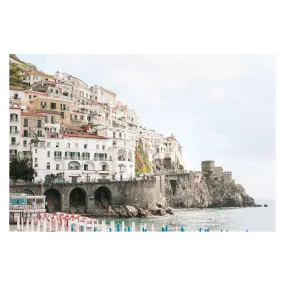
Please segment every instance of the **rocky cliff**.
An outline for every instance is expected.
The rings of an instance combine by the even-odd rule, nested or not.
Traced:
[[[196,208],[219,207],[247,207],[256,206],[254,199],[247,194],[242,186],[233,182],[225,181],[224,178],[218,176],[211,173],[208,173],[201,176],[195,174],[195,172],[190,172],[190,173],[172,176],[166,176],[165,185],[165,195],[168,206],[175,208]]]

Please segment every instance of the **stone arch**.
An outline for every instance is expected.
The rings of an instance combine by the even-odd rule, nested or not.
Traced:
[[[108,187],[104,186],[100,186],[100,187],[96,189],[94,193],[94,197],[95,207],[98,208],[108,209],[112,204],[112,193],[110,189]]]
[[[30,196],[35,196],[35,193],[32,191],[28,189],[24,189],[19,192],[22,193],[26,194]]]
[[[129,162],[133,162],[133,156],[132,151],[129,150],[128,155],[128,160]]]
[[[124,149],[119,149],[117,152],[117,159],[120,161],[127,161],[127,151]]]
[[[44,193],[45,197],[46,195],[46,200],[48,208],[48,212],[52,213],[53,212],[57,212],[61,211],[61,203],[62,203],[61,199],[61,195],[59,191],[57,189],[53,188],[48,188]]]
[[[76,187],[72,189],[69,194],[69,207],[70,209],[73,208],[75,209],[75,212],[80,213],[84,212],[85,213],[87,212],[88,198],[88,197],[87,193],[85,189],[78,187]]]
[[[95,170],[95,166],[94,162],[91,161],[87,161],[83,164],[88,166],[88,170],[87,168],[88,172],[90,170]],[[84,168],[83,170],[85,170]]]
[[[81,166],[79,162],[75,161],[71,161],[68,165],[68,170],[80,170],[81,168]]]

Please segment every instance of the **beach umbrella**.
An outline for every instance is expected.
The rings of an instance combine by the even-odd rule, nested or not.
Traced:
[[[44,217],[43,224],[43,232],[46,232],[47,230],[47,222],[45,218]]]
[[[20,216],[17,216],[17,230],[20,230],[21,229],[20,222]]]
[[[24,230],[24,220],[22,216],[21,220],[22,224],[21,225],[21,230]]]
[[[37,228],[37,232],[40,232],[40,219],[38,219]]]
[[[140,226],[140,230],[142,233],[142,229],[143,227],[141,222]]]
[[[26,231],[29,232],[29,218],[27,218],[26,221]]]
[[[64,220],[62,220],[61,227],[61,231],[64,232]]]
[[[122,223],[122,233],[125,229],[125,225],[123,220]]]
[[[136,223],[132,222],[132,232],[135,232],[135,224]]]

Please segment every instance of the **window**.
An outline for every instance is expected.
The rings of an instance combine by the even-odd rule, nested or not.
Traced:
[[[55,124],[55,117],[53,116],[51,116],[51,124]]]
[[[97,100],[97,96],[95,96],[95,100]],[[96,91],[95,92],[96,94]]]
[[[67,143],[67,148],[70,148],[70,143]]]
[[[82,154],[82,159],[89,160],[90,156],[90,153],[84,152]]]
[[[16,143],[16,138],[15,137],[11,137],[11,145],[15,145]]]
[[[14,99],[18,100],[16,99],[18,99],[18,94],[14,94]]]
[[[116,141],[113,141],[113,147],[116,147]]]
[[[56,147],[59,148],[60,144],[59,142],[56,142]]]
[[[38,175],[36,171],[35,173],[35,177],[39,176]]]
[[[47,157],[50,157],[50,151],[47,151]]]
[[[44,108],[46,108],[46,102],[42,101],[41,103],[41,107]]]
[[[73,117],[71,113],[70,116],[70,120],[73,120]]]
[[[87,149],[87,144],[84,144],[84,149]]]
[[[78,143],[75,143],[75,148],[78,148]]]
[[[35,164],[35,167],[38,167],[38,164]]]
[[[45,123],[49,123],[48,116],[45,116]]]
[[[74,115],[74,119],[77,120],[77,115]]]
[[[50,142],[47,142],[47,147],[50,147]]]
[[[17,126],[10,126],[10,133],[17,133]]]
[[[60,112],[61,119],[62,118],[64,118],[64,112]]]
[[[105,145],[102,145],[102,150],[105,150]]]
[[[54,159],[61,159],[61,155],[62,155],[61,151],[54,151]]]
[[[113,132],[113,138],[116,138],[116,132]]]
[[[59,164],[56,164],[56,170],[59,170]]]
[[[66,110],[66,108],[65,104],[60,104],[60,110]]]
[[[24,127],[28,127],[28,119],[24,119]]]
[[[37,120],[37,127],[40,128],[42,127],[41,120]]]
[[[86,164],[84,164],[84,170],[88,171],[88,165]]]
[[[99,145],[96,145],[96,149],[99,149]]]
[[[40,130],[37,131],[37,136],[40,137],[42,137],[42,131]]]
[[[72,177],[72,183],[77,183],[77,177]]]
[[[52,109],[56,109],[56,103],[50,103],[50,108]]]
[[[37,162],[37,158],[35,158],[35,164]]]
[[[17,150],[15,149],[10,149],[10,156],[16,156],[17,154]]]
[[[122,138],[122,134],[120,132],[119,134],[119,138],[121,139]]]
[[[80,117],[80,120],[84,120],[84,116],[82,114]]]
[[[58,94],[58,90],[56,90],[55,93]]]
[[[37,149],[35,149],[35,153],[37,153]]]
[[[47,165],[47,169],[50,170],[50,163],[48,161]]]
[[[28,131],[26,130],[24,130],[24,137],[28,137],[29,135],[28,136]]]
[[[29,95],[29,99],[31,99],[31,95]]]
[[[23,147],[27,147],[27,140],[24,140],[23,143]]]
[[[102,171],[106,171],[106,165],[102,165]]]

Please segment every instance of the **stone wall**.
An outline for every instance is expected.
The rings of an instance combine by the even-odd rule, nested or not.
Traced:
[[[163,187],[163,180],[161,183],[161,177],[158,176],[148,180],[128,181],[122,181],[99,183],[86,183],[74,184],[70,183],[62,184],[44,184],[42,189],[39,184],[23,185],[18,185],[10,186],[10,193],[23,193],[29,191],[36,195],[44,195],[47,190],[51,189],[57,193],[59,193],[61,209],[60,210],[64,212],[70,212],[70,200],[69,202],[70,193],[74,190],[78,191],[83,191],[85,198],[85,202],[86,212],[96,212],[95,195],[96,190],[104,188],[108,193],[110,190],[111,196],[111,205],[117,206],[122,205],[131,205],[139,208],[140,207],[144,209],[154,209],[157,202],[163,202],[160,193],[163,192],[160,187]]]

